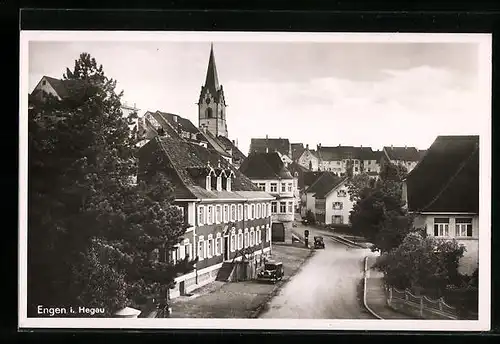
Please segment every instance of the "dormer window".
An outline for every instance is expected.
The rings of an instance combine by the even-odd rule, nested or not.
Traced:
[[[218,177],[217,175],[216,182],[216,187],[217,191],[222,191],[222,177],[220,174]]]
[[[221,189],[223,190],[227,190],[227,186],[228,178],[226,178],[224,174],[221,174],[221,185],[222,183]]]
[[[231,170],[228,171],[230,172],[225,175],[227,175],[226,182],[226,189],[227,191],[231,191],[232,189],[232,180],[234,177],[235,176],[233,171]]]
[[[206,188],[209,192],[211,189],[211,176],[209,175],[207,176],[206,177]]]

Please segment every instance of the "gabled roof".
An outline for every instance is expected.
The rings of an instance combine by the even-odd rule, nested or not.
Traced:
[[[415,162],[419,161],[421,156],[418,150],[414,147],[394,147],[390,146],[392,147],[385,147],[383,148],[389,160],[415,161]]]
[[[307,188],[313,184],[317,179],[325,173],[328,173],[324,171],[308,171],[304,173],[303,182],[302,188]]]
[[[305,149],[302,143],[292,143],[291,146],[292,153],[292,157],[291,157],[294,161],[298,160],[304,151]]]
[[[365,147],[343,146],[338,146],[334,147],[330,147],[318,146],[318,157],[325,161],[337,161],[347,159],[370,160],[378,160],[380,157],[380,153],[377,151],[373,151],[371,147]]]
[[[229,154],[225,146],[221,143],[219,139],[214,136],[209,130],[200,130],[200,134],[204,136],[204,137],[208,142],[211,146],[214,149],[220,154],[227,157],[232,157],[232,154]]]
[[[438,136],[426,153],[424,157],[408,175],[406,179],[408,204],[408,210],[418,212],[479,212],[479,136]]]
[[[235,143],[227,138],[227,137],[219,135],[217,138],[222,145],[227,149],[225,150],[231,150],[233,159],[243,161],[246,157],[239,149],[235,144]]]
[[[326,198],[329,194],[337,189],[346,182],[348,178],[346,177],[340,178],[342,177],[338,177],[338,179],[337,183],[331,184],[331,187],[325,186],[324,190],[321,190],[314,195],[315,198]]]
[[[265,152],[271,153],[277,151],[283,155],[289,156],[291,147],[288,139],[277,138],[252,138],[250,145],[250,153],[267,153]]]
[[[424,157],[427,151],[428,150],[419,150],[420,161],[423,157]]]
[[[319,176],[316,180],[310,187],[306,189],[306,193],[312,193],[319,196],[314,197],[323,197],[327,193],[334,187],[340,183],[344,179],[332,173],[328,172],[324,172],[321,176]]]
[[[267,193],[259,191],[252,181],[231,165],[216,152],[191,142],[186,141],[179,138],[161,137],[156,137],[139,149],[140,163],[140,175],[144,175],[148,168],[156,169],[165,172],[174,187],[176,199],[219,199],[223,198],[234,199],[243,197],[237,191],[248,191],[257,196],[266,197],[271,197]],[[206,172],[209,165],[218,173],[224,172],[225,174],[234,173],[231,185],[232,191],[222,191],[206,190],[205,185],[205,179],[202,173]],[[158,156],[160,162],[152,168],[149,163]]]
[[[271,153],[252,153],[244,160],[240,167],[241,172],[251,179],[291,179],[293,177],[289,171],[285,166],[279,155],[275,152]]]
[[[181,130],[186,132],[195,134],[199,133],[199,129],[188,119],[182,117],[175,114],[159,111],[157,111],[158,114],[176,130],[182,129]]]
[[[59,79],[47,76],[43,76],[39,83],[45,80],[47,81],[61,99],[64,99],[68,97],[73,94],[79,94],[84,91],[86,84],[83,80],[77,79],[67,80],[63,79]],[[38,84],[33,91],[32,95],[38,94]]]

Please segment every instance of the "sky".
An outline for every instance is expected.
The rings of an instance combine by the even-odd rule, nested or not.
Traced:
[[[469,43],[270,42],[244,42],[213,41],[219,81],[223,86],[228,106],[226,110],[229,138],[238,142],[238,147],[247,155],[251,138],[287,138],[293,143],[308,144],[312,149],[317,146],[360,145],[380,149],[384,146],[411,146],[426,150],[438,135],[479,134],[484,127],[477,117],[486,115],[490,106],[481,96],[479,84],[479,57],[477,44]],[[198,111],[196,103],[205,78],[210,50],[210,42],[164,42],[36,41],[30,41],[29,46],[29,92],[35,87],[43,75],[61,78],[67,67],[71,68],[81,52],[90,53],[104,69],[106,75],[117,80],[117,89],[125,91],[123,100],[138,107],[141,115],[148,111],[159,110],[177,114],[198,124]]]

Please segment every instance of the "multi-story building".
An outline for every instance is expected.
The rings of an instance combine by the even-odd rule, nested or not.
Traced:
[[[382,156],[381,163],[382,164],[389,162],[396,165],[400,165],[404,166],[409,173],[413,169],[425,154],[425,150],[419,150],[414,147],[401,147],[387,146],[383,148],[383,152]]]
[[[318,222],[325,223],[326,209],[326,201],[324,197],[326,190],[330,190],[344,179],[331,172],[326,171],[320,174],[305,191],[305,204],[304,215],[309,211],[314,213]],[[317,196],[319,196],[319,200],[317,200]]]
[[[293,186],[295,202],[295,212],[299,214],[301,209],[302,203],[302,194],[304,190],[304,177],[305,173],[308,173],[308,170],[303,167],[296,162],[292,162],[292,163],[288,165],[288,169],[294,178]]]
[[[338,146],[336,147],[325,147],[318,144],[317,148],[318,162],[318,167],[320,170],[333,172],[339,175],[347,175],[348,170],[352,170],[352,175],[356,175],[364,172],[373,175],[380,173],[380,161],[381,151],[373,151],[371,147]]]
[[[459,272],[467,274],[471,274],[478,267],[479,255],[479,248],[478,244],[480,232],[479,223],[479,136],[438,136],[419,163],[407,176],[403,186],[403,196],[409,212],[415,214],[414,227],[424,229],[428,235],[444,240],[454,239],[467,248],[459,263]]]
[[[325,224],[338,224],[347,225],[350,223],[349,219],[350,213],[353,208],[353,203],[350,199],[349,191],[346,185],[347,178],[339,178],[337,183],[321,183],[316,189],[316,193],[314,194],[315,202],[315,209],[316,219]]]
[[[297,160],[297,163],[310,171],[318,171],[319,169],[319,161],[317,152],[314,150],[310,150],[308,145],[307,143],[305,148],[300,155]]]
[[[271,214],[273,223],[282,223],[286,229],[290,229],[294,220],[295,204],[295,195],[296,193],[294,185],[295,178],[286,167],[278,154],[274,152],[272,153],[252,153],[245,159],[240,168],[240,171],[249,178],[261,190],[270,194],[276,198],[271,203]]]
[[[292,162],[292,147],[288,139],[280,138],[269,138],[266,134],[266,138],[252,138],[250,145],[250,154],[255,153],[278,153],[278,155],[285,165],[286,166]]]
[[[163,258],[174,262],[187,256],[199,259],[193,272],[177,277],[175,289],[171,293],[172,298],[189,292],[216,279],[218,272],[225,261],[240,260],[242,256],[242,249],[256,257],[267,253],[271,246],[271,202],[276,198],[259,189],[245,176],[214,150],[203,146],[194,141],[178,136],[165,134],[154,137],[139,149],[139,168],[138,179],[146,182],[156,173],[163,173],[172,184],[174,190],[175,204],[182,209],[188,228],[176,250],[170,253],[170,257]]]

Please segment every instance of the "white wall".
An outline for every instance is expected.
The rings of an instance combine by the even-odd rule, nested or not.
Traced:
[[[450,219],[449,228],[449,236],[441,239],[456,239],[459,244],[463,244],[466,248],[466,251],[460,261],[459,272],[465,274],[472,274],[474,270],[478,267],[479,255],[479,244],[478,240],[479,236],[479,215],[454,214],[424,214],[416,217],[413,225],[417,228],[426,228],[426,233],[430,236],[434,236],[434,217],[447,217]],[[455,218],[472,217],[472,237],[455,237]]]
[[[333,191],[328,194],[326,200],[326,211],[325,224],[332,224],[332,216],[339,215],[343,216],[343,220],[342,224],[349,224],[349,216],[354,204],[350,199],[348,190],[344,182],[338,187]],[[333,209],[333,202],[342,202],[343,206],[342,210]],[[341,198],[338,194],[338,190],[345,190],[346,196]]]
[[[313,163],[312,164],[312,170],[317,172],[318,168],[318,158],[313,155],[310,151],[306,150],[305,150],[298,160],[298,164],[306,168],[307,169],[309,169],[309,162]]]

